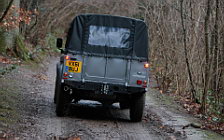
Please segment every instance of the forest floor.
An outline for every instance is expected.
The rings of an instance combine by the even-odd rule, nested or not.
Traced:
[[[134,123],[129,121],[129,114],[128,110],[119,110],[119,106],[115,104],[109,109],[103,108],[99,102],[83,101],[70,107],[68,115],[60,118],[55,115],[55,106],[53,100],[55,81],[56,64],[59,60],[59,58],[55,57],[48,58],[50,59],[42,64],[23,64],[0,78],[0,140],[8,139],[15,140],[25,139],[30,140],[42,140],[46,139],[53,140],[84,140],[93,139],[100,140],[111,139],[115,140],[119,139],[124,140],[175,140],[190,139],[205,140],[209,139],[218,140],[223,140],[224,137],[213,132],[199,128],[195,128],[195,124],[200,127],[200,121],[194,118],[185,112],[182,107],[176,105],[172,99],[162,95],[158,90],[151,88],[147,94],[145,110],[144,116],[142,122]],[[151,82],[152,87],[155,85]]]

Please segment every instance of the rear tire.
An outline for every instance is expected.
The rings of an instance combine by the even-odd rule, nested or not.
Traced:
[[[119,105],[121,110],[130,108],[130,106],[128,102],[123,101],[119,103]]]
[[[61,83],[62,75],[61,68],[62,70],[61,65],[62,64],[58,63],[56,69],[56,73],[55,86],[54,101],[55,105],[56,104],[58,93],[60,92],[61,88]]]
[[[56,75],[55,87],[54,100],[55,105],[57,100],[57,95],[60,89],[59,86],[60,88],[60,81],[58,77],[58,75]]]
[[[132,97],[130,107],[130,117],[131,121],[136,122],[140,122],[142,119],[144,109],[145,105],[145,93],[138,95]]]
[[[65,111],[67,107],[67,105],[69,102],[68,96],[67,94],[64,90],[64,86],[65,85],[61,84],[60,88],[57,93],[56,100],[56,114],[58,117],[62,117],[65,116]]]

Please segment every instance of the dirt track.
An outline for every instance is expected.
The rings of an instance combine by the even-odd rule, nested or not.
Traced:
[[[81,139],[86,140],[90,139],[103,140],[109,139],[118,140],[116,139],[125,140],[159,140],[192,139],[192,138],[203,139],[201,131],[194,129],[183,130],[182,127],[190,122],[186,119],[189,117],[184,114],[181,115],[168,110],[166,105],[158,104],[158,102],[152,98],[149,94],[153,92],[157,92],[156,90],[150,89],[147,97],[146,106],[144,117],[142,122],[136,123],[129,122],[128,110],[119,110],[119,106],[115,104],[109,109],[105,109],[98,102],[82,101],[77,105],[71,105],[66,117],[59,118],[55,114],[55,104],[53,103],[55,72],[56,63],[59,58],[51,58],[51,61],[43,66],[43,69],[39,70],[29,69],[23,67],[18,69],[18,71],[14,72],[14,77],[18,84],[18,91],[22,93],[23,98],[21,101],[20,110],[21,118],[18,123],[16,135],[19,139],[32,139],[36,140],[53,139],[72,139],[77,140]]]

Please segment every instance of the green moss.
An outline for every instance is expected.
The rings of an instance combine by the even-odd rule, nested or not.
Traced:
[[[56,47],[56,43],[57,37],[52,34],[47,34],[46,39],[46,41],[47,45],[51,52],[57,52],[58,49]]]
[[[18,116],[17,112],[16,112],[12,110],[10,111],[6,109],[0,109],[0,123],[3,123],[7,125],[8,126],[13,124],[16,123]]]
[[[6,45],[4,33],[3,30],[2,32],[0,28],[0,54],[4,54],[6,49]]]
[[[21,35],[17,35],[16,38],[16,42],[15,51],[18,57],[26,61],[29,59],[30,59],[29,52],[29,51],[26,47],[24,41],[24,40]]]
[[[161,94],[157,89],[151,89],[149,93],[149,94],[146,95],[150,97],[148,98],[153,98],[153,99],[157,105],[158,104],[169,106],[170,109],[175,112],[176,111],[182,109],[182,107],[181,106],[177,104],[175,100],[176,100],[174,96],[170,96],[165,94]]]
[[[211,131],[203,131],[205,135],[204,138],[206,140],[223,140],[223,136]]]
[[[3,74],[4,75],[8,73],[17,68],[18,65],[14,64],[10,65],[9,65],[3,68],[0,68],[0,78]]]

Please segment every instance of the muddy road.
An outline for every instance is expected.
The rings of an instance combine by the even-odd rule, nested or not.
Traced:
[[[95,140],[104,139],[148,139],[152,140],[163,139],[170,136],[165,133],[163,134],[159,129],[152,124],[146,120],[141,123],[133,123],[129,122],[128,110],[119,110],[119,106],[117,104],[113,105],[110,109],[103,108],[100,103],[96,102],[86,101],[81,101],[77,104],[72,105],[70,106],[66,116],[61,118],[56,116],[55,111],[55,105],[53,101],[55,78],[55,66],[59,59],[55,58],[50,61],[46,66],[44,71],[38,71],[41,73],[31,73],[26,75],[34,77],[29,86],[24,88],[29,90],[27,94],[26,103],[24,107],[29,106],[29,108],[24,108],[29,115],[27,121],[31,121],[31,125],[28,129],[23,132],[21,136],[25,139],[64,139],[73,137],[77,137],[83,139],[97,139]],[[159,125],[159,120],[156,124],[154,125]]]
[[[190,123],[191,123],[190,117],[179,111],[172,111],[169,106],[160,103],[163,101],[156,97],[158,91],[151,89],[147,94],[145,113],[142,122],[134,123],[129,121],[129,110],[119,110],[119,105],[115,104],[108,109],[103,107],[100,103],[91,101],[81,101],[77,104],[72,104],[69,108],[66,117],[57,117],[55,113],[55,103],[54,105],[53,100],[55,81],[55,69],[58,58],[50,58],[50,61],[42,65],[41,70],[39,67],[29,68],[25,66],[19,68],[11,74],[7,75],[8,79],[13,78],[16,84],[17,90],[22,93],[22,98],[19,102],[20,119],[16,125],[15,135],[17,139],[38,140],[58,140],[62,139],[79,140],[81,139],[86,140],[130,140],[155,140],[198,139],[209,139],[202,130],[192,128],[182,129],[182,127]]]

